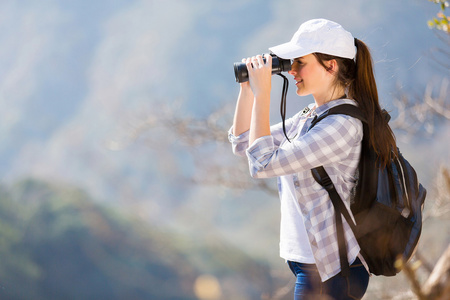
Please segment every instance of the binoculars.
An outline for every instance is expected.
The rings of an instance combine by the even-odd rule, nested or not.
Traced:
[[[291,60],[287,59],[284,59],[280,58],[274,54],[271,53],[272,59],[272,75],[276,74],[280,74],[282,72],[287,72],[291,70]],[[237,63],[238,62],[234,63],[234,69],[236,82],[240,83],[245,82],[249,80],[248,73],[248,71],[245,63],[241,62]],[[265,63],[264,53],[263,55],[263,60]]]

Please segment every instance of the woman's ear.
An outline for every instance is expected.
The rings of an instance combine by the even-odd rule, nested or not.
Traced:
[[[327,61],[326,64],[327,65],[326,70],[327,71],[331,73],[333,73],[337,72],[337,61],[334,59]]]

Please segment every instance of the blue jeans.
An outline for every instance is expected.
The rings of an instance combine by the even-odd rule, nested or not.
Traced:
[[[370,276],[358,257],[350,267],[350,273],[348,277],[344,277],[340,273],[324,282],[321,281],[317,268],[314,264],[305,264],[289,261],[288,264],[291,270],[297,278],[294,293],[294,300],[319,299],[332,299],[336,300],[357,299],[361,299],[366,292]]]

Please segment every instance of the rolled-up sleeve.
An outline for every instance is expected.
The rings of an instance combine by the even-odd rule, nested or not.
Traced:
[[[236,137],[233,133],[233,125],[228,132],[228,139],[232,146],[233,153],[238,156],[246,157],[246,151],[249,146],[249,130]],[[271,126],[271,130],[272,142],[275,148],[279,145],[285,138],[283,131],[282,123],[280,123]],[[286,120],[285,124],[286,130],[287,128],[288,132],[293,125],[295,119],[298,119],[299,113],[293,117]]]
[[[252,145],[247,149],[246,153],[249,161],[249,165],[250,175],[253,177],[257,177],[257,175],[260,171],[264,170],[267,165],[272,160],[272,156],[276,154],[275,149],[274,139],[272,135],[266,136],[261,137],[254,141]]]
[[[249,136],[249,131],[247,131],[243,133],[236,137],[233,133],[233,127],[231,127],[228,132],[228,137],[230,144],[231,142],[233,154],[244,157],[246,156],[246,149],[248,148]]]

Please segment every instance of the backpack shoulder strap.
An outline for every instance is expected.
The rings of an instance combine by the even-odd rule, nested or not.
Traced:
[[[338,251],[340,259],[341,271],[343,276],[348,277],[350,272],[347,254],[347,247],[344,232],[342,218],[341,214],[342,214],[351,228],[354,234],[356,234],[356,225],[353,221],[346,207],[341,198],[337,192],[335,187],[323,166],[320,166],[311,170],[313,176],[316,181],[325,188],[331,200],[333,207],[335,211],[335,217],[336,229],[338,244]]]
[[[316,181],[326,189],[329,195],[335,211],[335,218],[338,243],[340,262],[342,275],[347,277],[349,274],[349,267],[347,255],[346,245],[341,214],[342,214],[355,234],[356,230],[356,226],[342,200],[336,190],[335,187],[323,166],[320,166],[311,170],[313,176]],[[316,116],[311,123],[308,131],[319,122],[327,116],[335,114],[344,114],[358,119],[366,123],[366,121],[361,110],[357,106],[349,104],[343,104],[331,108],[319,116]]]
[[[313,119],[309,128],[307,129],[309,130],[313,127],[320,121],[326,117],[330,115],[337,114],[341,114],[348,115],[350,116],[358,119],[365,123],[367,123],[366,119],[363,114],[360,108],[354,105],[350,104],[340,104],[342,105],[335,106],[326,111],[320,115]]]

